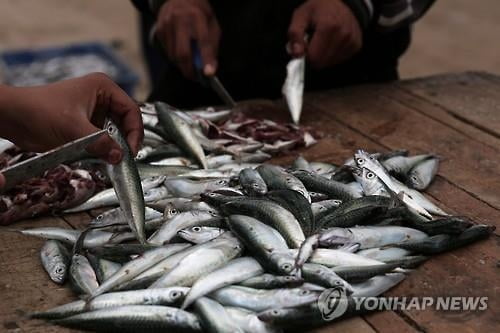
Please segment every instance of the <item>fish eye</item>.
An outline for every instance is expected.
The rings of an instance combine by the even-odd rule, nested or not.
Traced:
[[[181,296],[181,293],[180,293],[176,291],[172,291],[170,294],[171,297],[173,298],[177,298]]]
[[[216,194],[212,192],[213,193],[209,193],[208,196],[213,197],[217,196],[216,195]]]
[[[62,274],[64,273],[64,269],[62,267],[58,267],[58,269],[57,267],[55,271],[56,273],[57,274]]]
[[[373,179],[375,176],[375,174],[371,172],[368,172],[366,176],[367,176],[367,179]]]
[[[225,185],[226,184],[226,180],[220,180],[216,182],[218,183],[217,184],[221,185]]]
[[[259,186],[259,184],[255,183],[253,185],[254,188],[258,188]]]
[[[360,165],[364,163],[364,159],[360,158],[358,158],[357,157],[356,162]]]
[[[109,124],[107,128],[108,133],[110,134],[114,134],[116,131],[116,127],[114,125],[110,124]]]
[[[176,214],[179,212],[175,209],[171,209],[170,212],[172,214]]]
[[[415,181],[416,183],[418,181],[417,177],[413,175],[412,177],[411,175],[411,180]]]
[[[200,232],[201,231],[201,227],[197,226],[196,226],[192,228],[192,231],[196,232]]]
[[[294,278],[290,276],[286,276],[284,279],[287,281],[292,281],[293,279]]]
[[[340,286],[342,285],[342,282],[340,281],[335,281],[335,285]]]
[[[342,202],[341,200],[334,200],[335,203],[340,205]]]
[[[102,220],[103,219],[103,215],[101,214],[102,215],[98,215],[96,218],[96,220]]]
[[[281,312],[277,309],[273,309],[272,311],[271,309],[271,314],[274,315],[279,315],[280,313]]]
[[[309,291],[304,289],[302,290],[300,290],[299,295],[304,296],[309,294]]]

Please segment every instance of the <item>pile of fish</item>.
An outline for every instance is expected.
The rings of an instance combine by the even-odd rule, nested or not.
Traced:
[[[290,124],[280,124],[272,121],[252,118],[241,112],[210,109],[190,112],[182,112],[162,103],[157,103],[156,107],[152,104],[142,105],[144,123],[146,128],[144,146],[136,157],[141,175],[170,175],[182,170],[193,178],[214,178],[234,176],[241,168],[265,161],[278,154],[282,154],[299,147],[309,146],[315,143],[317,134],[313,135],[305,128]],[[94,159],[83,152],[81,160],[60,167],[56,170],[50,170],[42,177],[34,178],[17,186],[0,197],[0,225],[7,225],[19,220],[53,212],[57,213],[82,204],[92,197],[82,208],[95,208],[94,203],[104,206],[117,203],[113,189],[100,193],[103,189],[112,187],[103,162]],[[0,139],[0,170],[30,158],[35,154],[22,151],[8,141]],[[145,180],[144,191],[152,190],[147,193],[146,200],[152,200],[166,193],[156,188],[161,182],[149,183]],[[212,170],[198,170],[196,165],[209,168]],[[111,195],[110,202],[105,200],[106,195]],[[162,116],[158,118],[157,109]]]
[[[98,207],[113,206],[91,220],[87,229],[38,228],[19,231],[23,234],[48,239],[41,250],[41,262],[53,282],[61,284],[68,280],[80,300],[31,314],[33,318],[44,319],[58,325],[89,330],[212,332],[277,332],[290,329],[300,330],[326,324],[318,300],[325,290],[339,289],[348,309],[339,319],[362,313],[368,309],[353,307],[353,298],[379,295],[398,284],[429,256],[451,250],[487,237],[494,230],[490,226],[476,224],[464,217],[450,216],[419,191],[428,187],[437,172],[439,159],[431,155],[408,156],[406,151],[372,154],[359,150],[341,166],[298,158],[289,167],[263,163],[259,156],[267,145],[248,138],[237,143],[202,137],[204,122],[184,115],[162,104],[157,104],[144,116],[147,127],[159,137],[147,134],[145,146],[134,161],[118,129],[111,122],[106,125],[109,133],[125,150],[125,158],[119,165],[106,166],[113,189],[104,190],[70,211],[90,210]],[[167,132],[172,145],[158,144]]]

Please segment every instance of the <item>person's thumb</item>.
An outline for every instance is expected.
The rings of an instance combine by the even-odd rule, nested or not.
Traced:
[[[5,180],[4,176],[0,173],[0,190],[5,184]]]
[[[120,162],[123,156],[122,150],[116,141],[112,139],[109,135],[103,134],[97,141],[93,143],[86,148],[87,152],[112,164],[116,164]],[[75,139],[86,136],[101,130],[88,121],[86,121],[79,125],[79,129],[75,132],[75,135],[79,135]]]

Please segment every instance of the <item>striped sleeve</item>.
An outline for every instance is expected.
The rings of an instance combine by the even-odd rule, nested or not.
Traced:
[[[371,0],[373,3],[375,8],[376,14],[375,22],[377,27],[381,30],[392,30],[404,25],[410,25],[424,15],[431,6],[436,0]]]
[[[363,29],[374,28],[383,31],[390,31],[405,25],[410,25],[421,17],[436,0],[343,0],[346,5],[351,9],[358,20]]]

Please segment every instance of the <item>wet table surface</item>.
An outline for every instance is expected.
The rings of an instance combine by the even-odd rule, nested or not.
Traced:
[[[302,123],[323,133],[323,138],[313,147],[276,159],[276,163],[290,163],[300,152],[309,160],[341,163],[359,147],[369,151],[385,151],[405,148],[412,154],[432,152],[443,158],[438,175],[426,193],[450,213],[467,216],[479,223],[486,223],[500,228],[500,77],[485,73],[470,72],[442,75],[390,84],[363,86],[308,94],[305,100]],[[471,296],[489,297],[487,311],[439,311],[431,307],[424,310],[410,309],[374,313],[329,324],[314,332],[494,332],[500,330],[500,307],[499,300],[500,276],[500,241],[497,230],[489,239],[460,249],[433,257],[411,273],[401,284],[387,292],[386,296],[424,297]],[[27,319],[25,315],[31,311],[46,309],[75,299],[68,287],[55,285],[48,279],[39,262],[39,252],[43,241],[0,229],[0,332],[64,332],[69,330],[49,325],[41,321]],[[14,228],[25,228],[39,226],[54,226],[82,228],[97,211],[58,217],[45,217],[17,223]],[[257,101],[249,103],[253,112],[274,119],[288,119],[282,102]]]

